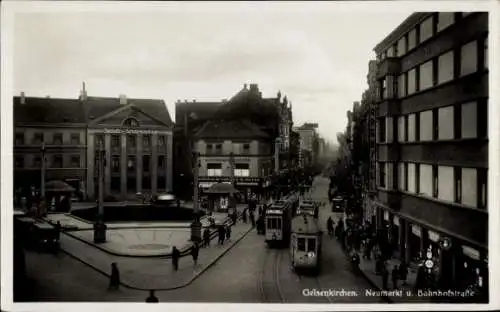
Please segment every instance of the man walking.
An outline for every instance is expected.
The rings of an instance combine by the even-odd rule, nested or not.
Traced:
[[[178,249],[174,245],[172,252],[172,262],[174,271],[178,271],[179,260],[180,258],[180,253]]]
[[[198,258],[199,252],[199,247],[197,243],[194,243],[191,249],[191,253],[193,260],[194,266],[196,269],[197,265]]]

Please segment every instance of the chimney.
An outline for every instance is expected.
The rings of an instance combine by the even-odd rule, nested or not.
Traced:
[[[24,105],[25,103],[26,105],[26,100],[25,93],[23,92],[21,92],[20,97],[20,104]]]
[[[245,82],[244,87],[245,91],[247,88],[247,84]]]
[[[119,97],[120,105],[125,105],[127,104],[127,100],[126,95],[122,94]]]
[[[258,90],[258,85],[256,84],[250,84],[250,91],[254,92],[258,92],[259,88]]]
[[[87,93],[85,83],[84,81],[82,84],[82,89],[80,93],[80,99],[81,101],[85,101],[87,98]]]
[[[181,102],[181,100],[179,99],[177,99],[176,104],[180,104]]]
[[[278,100],[281,99],[281,91],[278,91],[277,96]]]
[[[187,99],[185,99],[184,102],[186,105],[188,103]]]

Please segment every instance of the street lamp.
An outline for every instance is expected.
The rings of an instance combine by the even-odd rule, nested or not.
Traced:
[[[193,242],[201,242],[201,229],[202,225],[199,219],[199,201],[198,197],[199,187],[199,172],[200,164],[198,159],[200,154],[197,152],[193,152],[192,155],[193,181],[193,185],[194,191],[193,198],[194,218],[191,224],[191,236],[190,240]]]
[[[100,141],[96,153],[96,165],[98,177],[98,198],[97,205],[98,211],[96,221],[94,224],[94,243],[102,243],[106,242],[106,231],[107,227],[104,222],[104,207],[103,203],[104,199],[104,172],[106,164],[105,159],[105,150],[102,145]]]

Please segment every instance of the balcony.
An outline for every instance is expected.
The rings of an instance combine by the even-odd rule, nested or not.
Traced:
[[[396,76],[400,74],[401,68],[400,62],[399,58],[386,58],[379,63],[377,67],[377,79],[383,78],[384,77],[388,75],[391,75]]]

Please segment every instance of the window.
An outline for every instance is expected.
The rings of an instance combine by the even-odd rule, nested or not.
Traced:
[[[414,163],[408,163],[407,166],[407,177],[408,181],[407,184],[407,188],[408,192],[415,193],[416,193],[416,167]]]
[[[408,51],[416,47],[417,41],[417,28],[415,28],[411,30],[408,35]]]
[[[138,127],[139,125],[138,121],[136,120],[138,119],[132,118],[127,118],[125,121],[124,119],[123,126],[128,127]]]
[[[135,172],[136,166],[136,161],[135,156],[128,156],[127,164],[127,168],[128,172],[132,173]]]
[[[103,147],[104,147],[104,136],[102,134],[99,134],[95,135],[95,146],[96,148]]]
[[[461,47],[461,53],[460,72],[460,76],[468,75],[477,71],[478,67],[478,60],[477,41],[473,41]]]
[[[242,144],[238,143],[233,143],[232,146],[232,150],[234,154],[238,155],[242,154]]]
[[[63,166],[63,159],[62,155],[54,155],[52,159],[52,168],[62,168]]]
[[[449,166],[438,166],[438,198],[445,201],[453,202],[455,198],[455,192],[454,185],[455,187],[454,172],[454,168]]]
[[[80,134],[76,133],[72,133],[70,137],[71,145],[80,145]]]
[[[461,109],[461,137],[465,139],[466,138],[477,138],[477,133],[478,135],[477,128],[477,102],[471,102],[469,103],[462,104]]]
[[[313,238],[309,238],[307,241],[307,252],[315,252],[316,250],[316,240]]]
[[[209,155],[214,153],[213,146],[213,144],[206,144],[206,154],[208,154]]]
[[[306,243],[305,238],[298,238],[297,241],[297,250],[303,252],[307,251],[306,250]]]
[[[111,145],[113,148],[117,148],[120,147],[120,136],[118,135],[111,135]]]
[[[478,205],[477,207],[481,209],[487,209],[487,169],[477,169],[478,190]]]
[[[121,169],[120,164],[120,156],[113,156],[111,162],[111,167],[112,173],[120,173]]]
[[[429,88],[433,86],[434,85],[433,66],[433,62],[432,60],[420,65],[419,74],[419,90],[424,90]]]
[[[15,167],[18,168],[24,168],[24,162],[25,160],[23,156],[16,156],[15,159]]]
[[[392,117],[387,117],[385,118],[386,126],[386,140],[384,140],[388,143],[392,143],[393,141],[393,136],[394,132],[393,125],[393,121]]]
[[[462,168],[462,204],[473,207],[477,207],[478,202],[477,191],[477,170],[473,168]]]
[[[419,165],[420,169],[419,180],[420,180],[419,187],[420,194],[430,197],[434,196],[433,195],[433,173],[432,166],[430,165],[425,164],[421,164]]]
[[[408,142],[414,142],[416,139],[415,135],[416,133],[416,114],[410,114],[408,117],[408,124],[407,129],[408,133],[407,138],[408,136]]]
[[[424,42],[433,36],[434,20],[433,16],[430,16],[430,17],[423,21],[420,25],[420,34],[419,43],[423,43]]]
[[[235,164],[235,166],[234,175],[237,177],[249,177],[250,175],[249,164]]]
[[[450,51],[450,52],[440,55],[438,59],[438,73],[437,71],[438,77],[438,84],[446,83],[447,82],[453,80],[454,76],[454,56],[453,51]]]
[[[143,171],[146,172],[150,172],[151,166],[151,156],[149,155],[143,155]]]
[[[24,145],[25,143],[25,137],[24,133],[20,132],[22,133],[15,133],[15,145]]]
[[[406,116],[399,116],[398,119],[398,142],[404,142],[406,138]]]
[[[249,154],[250,152],[250,144],[246,143],[244,144],[243,145],[243,153],[245,154]]]
[[[416,163],[415,166],[415,181],[416,189],[415,193],[418,194],[420,193],[420,164]]]
[[[454,186],[455,194],[454,192],[455,198],[454,196],[455,202],[460,203],[461,201],[461,191],[462,187],[461,185],[462,177],[462,172],[461,168],[457,167],[455,167],[454,170]]]
[[[454,113],[454,109],[455,108],[452,106],[441,108],[438,111],[438,140],[447,140],[455,138],[454,131],[455,130],[454,123],[455,116]]]
[[[407,95],[406,90],[406,73],[402,73],[398,78],[398,97],[403,97]]]
[[[166,145],[165,142],[165,136],[161,135],[162,136],[158,136],[158,146],[163,147]]]
[[[216,144],[215,147],[215,153],[218,154],[222,154],[222,144]]]
[[[439,15],[438,16],[437,31],[439,32],[443,30],[453,24],[455,19],[455,13],[453,12],[441,12],[437,14]]]
[[[130,148],[135,149],[136,147],[136,136],[134,135],[128,135],[127,138],[127,148],[130,149]]]
[[[78,155],[72,155],[70,159],[70,167],[73,168],[80,168],[80,156]]]
[[[219,162],[218,164],[208,163],[207,166],[207,175],[210,176],[222,176],[222,166]]]
[[[42,144],[44,141],[44,134],[42,133],[34,133],[33,139],[32,143],[35,144]]]
[[[143,135],[143,147],[148,148],[152,147],[151,146],[151,136],[149,135]]]
[[[56,145],[62,145],[63,143],[63,135],[60,133],[55,133],[57,134],[53,134],[53,144]]]
[[[399,57],[403,56],[406,52],[406,37],[402,37],[398,42],[397,47],[397,56]]]
[[[378,185],[383,188],[387,187],[386,186],[386,167],[384,162],[380,162],[378,163],[379,171],[379,180]]]
[[[488,38],[485,38],[483,43],[484,47],[483,54],[484,52],[483,67],[484,69],[488,69],[488,64],[489,66],[488,59]]]
[[[419,113],[420,115],[420,135],[419,137],[420,141],[432,141],[433,139],[433,114],[432,110],[427,110],[429,111],[424,111]]]
[[[379,127],[379,141],[380,143],[384,143],[386,138],[386,125],[385,118],[380,118],[377,122],[377,123]]]
[[[432,174],[433,180],[432,184],[433,192],[433,197],[438,198],[439,194],[439,176],[438,167],[437,165],[433,165],[432,168]]]
[[[416,69],[414,68],[408,72],[407,89],[407,94],[410,95],[416,92]]]
[[[387,98],[387,80],[388,79],[384,78],[379,81],[380,89],[380,99],[382,100],[386,98]]]
[[[160,155],[159,157],[158,155],[158,168],[163,169],[165,168],[165,157],[164,155]]]
[[[399,175],[398,178],[399,190],[404,191],[406,191],[406,180],[405,163],[399,163],[398,166],[398,171]]]
[[[396,55],[395,47],[393,46],[391,46],[387,51],[387,57],[395,57]]]

